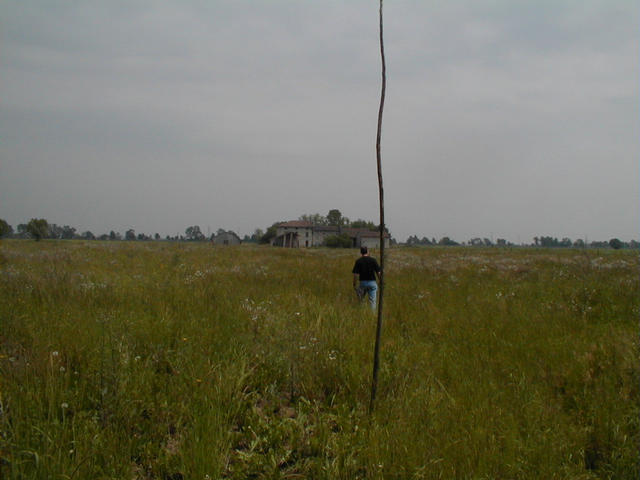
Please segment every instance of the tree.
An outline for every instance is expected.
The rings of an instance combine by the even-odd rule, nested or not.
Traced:
[[[27,224],[18,224],[17,229],[18,237],[21,238],[26,238],[29,236],[27,226]]]
[[[371,221],[367,221],[360,218],[352,222],[348,225],[352,228],[366,228],[373,231],[373,230],[377,230],[377,226]]]
[[[277,227],[280,222],[276,222],[268,228],[264,234],[260,239],[260,244],[266,244],[270,243],[272,239],[276,237],[277,231]]]
[[[200,228],[198,225],[194,225],[196,226],[191,226],[186,229],[185,231],[185,235],[187,239],[187,240],[194,241],[200,241],[205,239],[205,237]]]
[[[327,236],[324,240],[324,245],[330,248],[352,248],[352,241],[348,234],[341,234],[339,235],[335,235]]]
[[[81,234],[81,238],[82,238],[86,240],[94,240],[95,238],[94,234],[90,231],[86,231]]]
[[[264,234],[264,232],[259,228],[257,228],[251,236],[249,240],[249,242],[255,243],[259,243],[261,238]]]
[[[549,236],[541,236],[543,237],[538,237],[538,244],[535,244],[544,247],[556,247],[560,246],[560,242],[557,238]]]
[[[49,227],[48,222],[44,219],[38,219],[32,218],[27,225],[27,232],[37,241],[47,237],[49,233]]]
[[[615,250],[623,248],[624,245],[622,241],[617,238],[614,238],[609,241],[609,246]]]
[[[76,229],[67,225],[66,224],[63,228],[62,226],[61,237],[59,238],[66,239],[73,239],[76,235]]]
[[[50,224],[49,223],[48,232],[48,238],[54,239],[58,239],[62,238],[62,227],[61,227],[54,223]]]
[[[136,240],[136,236],[135,231],[134,229],[130,229],[125,232],[125,240],[130,241],[134,241]]]
[[[328,212],[327,217],[326,215],[328,225],[333,226],[341,226],[343,222],[343,218],[341,212],[337,209],[333,209]]]
[[[446,236],[444,237],[442,237],[440,241],[439,240],[438,245],[445,246],[455,246],[459,245],[458,243]]]
[[[4,219],[0,219],[0,237],[3,237],[11,235],[13,233],[13,229]]]
[[[419,239],[416,235],[412,235],[407,238],[406,242],[405,242],[407,246],[428,245],[432,245],[432,242],[426,237],[421,238],[423,239]]]
[[[327,218],[324,216],[318,213],[313,213],[315,214],[304,214],[299,217],[299,220],[303,221],[307,221],[313,224],[314,225],[327,225]]]

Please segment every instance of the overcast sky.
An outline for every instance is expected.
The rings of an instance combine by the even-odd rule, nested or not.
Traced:
[[[182,234],[188,226],[199,225],[204,233],[223,228],[245,235],[278,221],[338,208],[346,217],[379,220],[375,141],[380,85],[377,0],[43,1],[7,0],[0,9],[0,216],[14,227],[35,217],[99,234],[133,228],[138,233]],[[636,0],[453,0],[449,1],[387,0],[384,12],[388,83],[382,142],[386,219],[393,236],[402,242],[411,234],[464,241],[474,237],[493,237],[528,243],[537,235],[605,240],[611,238],[638,239],[640,223],[639,7]]]

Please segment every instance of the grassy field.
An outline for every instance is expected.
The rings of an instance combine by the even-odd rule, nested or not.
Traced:
[[[155,242],[2,241],[0,248],[0,477],[8,479],[245,479],[249,478],[370,479],[388,478],[551,479],[638,479],[639,417],[639,334],[640,296],[638,251],[444,248],[390,250],[387,259],[387,285],[377,407],[373,416],[367,415],[375,325],[374,314],[356,303],[349,276],[356,250],[289,250],[252,246],[216,248],[209,245]]]

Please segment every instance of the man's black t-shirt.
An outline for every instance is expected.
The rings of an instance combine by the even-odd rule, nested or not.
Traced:
[[[380,272],[380,267],[375,259],[369,256],[363,256],[356,260],[356,261],[352,271],[353,274],[359,274],[359,281],[371,281],[375,280],[375,272]]]

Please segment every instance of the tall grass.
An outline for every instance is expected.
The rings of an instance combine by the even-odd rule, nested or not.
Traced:
[[[144,479],[345,478],[637,478],[639,431],[638,317],[640,310],[637,252],[442,248],[390,250],[387,259],[387,284],[380,378],[375,415],[367,416],[375,316],[354,301],[349,271],[356,256],[353,251],[293,250],[246,246],[227,248],[196,244],[56,241],[2,241],[0,251],[0,478],[137,478]]]

